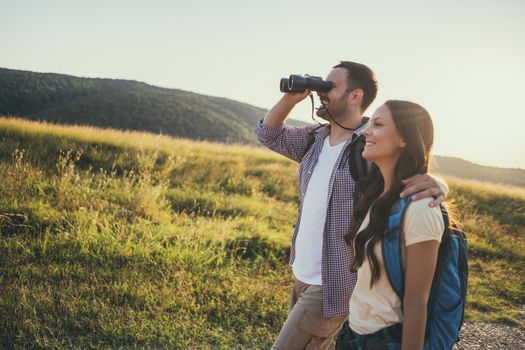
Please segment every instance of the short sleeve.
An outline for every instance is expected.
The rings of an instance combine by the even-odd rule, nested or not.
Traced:
[[[403,226],[405,245],[407,246],[421,242],[432,240],[441,241],[444,230],[444,223],[440,207],[430,207],[428,206],[432,198],[426,198],[410,203],[406,211]]]

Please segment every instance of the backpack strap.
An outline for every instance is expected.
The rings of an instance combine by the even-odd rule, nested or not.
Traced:
[[[362,133],[358,136],[354,134],[352,138],[352,141],[349,147],[349,151],[347,155],[349,163],[350,172],[352,177],[357,184],[359,181],[366,177],[368,169],[368,165],[366,160],[362,156],[363,151],[366,144],[366,138]]]
[[[402,229],[404,216],[407,208],[412,200],[412,196],[399,199],[393,206],[388,219],[387,227],[387,231],[382,241],[382,251],[384,264],[390,284],[400,299],[402,308],[403,308],[404,290],[404,281],[405,283],[404,269],[402,264],[403,244]]]
[[[363,151],[366,144],[366,140],[363,134],[358,136],[354,134],[353,139],[351,143],[348,148],[347,156],[351,176],[355,183],[355,189],[353,194],[354,202],[359,202],[360,194],[364,192],[364,186],[362,182],[363,179],[366,178],[368,171],[368,165],[366,160],[362,156]]]
[[[352,136],[352,141],[349,146],[346,155],[348,162],[351,176],[355,183],[354,200],[357,201],[359,197],[360,193],[364,192],[364,187],[361,181],[366,178],[368,174],[368,164],[367,160],[362,157],[363,152],[366,144],[366,139],[363,133],[359,134],[360,135],[354,134]],[[363,116],[362,125],[368,122],[370,118]]]

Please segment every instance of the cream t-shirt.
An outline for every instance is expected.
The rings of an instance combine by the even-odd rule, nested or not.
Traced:
[[[379,262],[380,270],[380,278],[370,289],[371,267],[366,257],[363,264],[358,270],[358,279],[350,300],[349,324],[352,330],[359,334],[365,334],[374,333],[381,329],[403,321],[403,317],[400,300],[388,281],[382,256],[382,244],[378,243],[374,246],[374,251]],[[441,241],[444,228],[443,218],[439,207],[430,208],[428,205],[432,198],[426,198],[411,203],[406,210],[403,226],[403,233],[406,246],[429,240]],[[362,231],[369,224],[369,211],[358,231]]]

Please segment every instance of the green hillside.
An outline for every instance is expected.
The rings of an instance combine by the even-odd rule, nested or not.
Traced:
[[[0,114],[23,117],[28,119],[68,124],[89,125],[127,130],[144,131],[201,140],[249,143],[256,144],[256,139],[252,132],[254,123],[265,114],[266,110],[232,100],[198,94],[176,89],[160,88],[136,81],[126,80],[82,78],[66,75],[50,73],[40,73],[0,68]],[[292,120],[291,125],[305,125],[304,123]]]
[[[261,148],[177,139],[152,134],[44,124],[9,118],[0,119],[0,348],[92,349],[137,348],[202,349],[269,348],[286,317],[289,290],[292,278],[286,263],[290,236],[297,211],[296,164]],[[470,288],[466,318],[473,321],[487,320],[508,322],[525,329],[523,314],[525,299],[525,190],[464,181],[448,178],[452,198],[458,206],[458,216],[469,237],[470,251]]]

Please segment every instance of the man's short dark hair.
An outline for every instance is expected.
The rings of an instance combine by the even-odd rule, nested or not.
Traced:
[[[363,89],[363,98],[361,107],[361,111],[364,112],[368,108],[375,98],[377,94],[377,80],[373,71],[367,66],[363,64],[347,61],[342,61],[332,68],[345,68],[347,71],[347,90]]]

